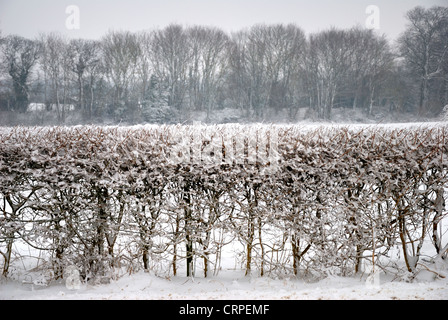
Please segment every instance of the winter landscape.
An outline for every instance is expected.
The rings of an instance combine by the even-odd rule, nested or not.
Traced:
[[[362,7],[364,23],[338,27],[325,25],[307,32],[296,19],[272,23],[262,20],[243,28],[234,21],[230,32],[225,27],[168,21],[165,26],[128,31],[108,22],[109,29],[92,39],[78,36],[86,22],[88,4],[80,0],[63,8],[63,33],[43,28],[35,36],[15,34],[9,13],[18,12],[12,4],[0,4],[0,43],[0,300],[351,300],[448,300],[448,41],[448,7],[439,4],[399,7],[403,20],[391,39],[388,23],[387,6],[383,0]]]
[[[448,246],[446,240],[447,126],[445,122],[392,125],[199,125],[111,127],[79,126],[74,127],[6,128],[2,130],[2,231],[5,247],[3,272],[6,277],[0,291],[1,297],[16,299],[257,299],[443,299],[447,298],[446,257]],[[68,282],[73,275],[65,273],[74,266],[75,282]]]

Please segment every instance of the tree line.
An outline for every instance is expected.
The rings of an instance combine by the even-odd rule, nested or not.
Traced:
[[[404,32],[395,43],[371,30],[359,27],[344,29],[333,28],[308,35],[295,24],[258,25],[229,35],[216,27],[171,25],[161,29],[134,33],[127,31],[110,31],[98,40],[76,39],[69,40],[56,33],[41,34],[37,39],[28,39],[15,35],[0,37],[0,82],[0,110],[4,116],[25,113],[32,102],[40,110],[52,111],[57,124],[65,124],[69,113],[75,111],[81,123],[99,122],[103,119],[129,124],[147,122],[168,123],[188,120],[189,112],[198,111],[206,113],[208,119],[213,111],[228,108],[241,110],[247,120],[264,121],[270,112],[284,112],[293,120],[300,108],[307,108],[307,118],[331,120],[334,108],[361,110],[370,118],[378,105],[398,114],[408,113],[423,117],[439,116],[448,101],[448,7],[436,6],[428,9],[416,7],[406,14],[408,23]]]

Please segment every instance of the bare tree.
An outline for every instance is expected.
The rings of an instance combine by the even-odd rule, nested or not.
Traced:
[[[297,76],[300,71],[301,59],[305,49],[305,38],[301,29],[294,25],[285,25],[280,24],[271,26],[265,25],[257,25],[248,30],[242,31],[233,35],[232,42],[229,52],[229,57],[231,89],[230,96],[239,97],[238,104],[249,106],[249,111],[254,113],[255,118],[262,118],[266,109],[270,107],[278,111],[286,107],[292,108],[297,102],[297,96],[301,94],[298,85],[300,81]]]
[[[190,103],[194,109],[207,110],[207,117],[210,117],[210,112],[215,102],[216,96],[217,86],[222,84],[224,73],[226,47],[229,40],[227,35],[221,30],[214,28],[209,28],[197,26],[187,29],[192,56],[191,62],[189,68],[189,91]]]
[[[104,36],[101,42],[103,61],[106,73],[114,88],[113,100],[111,107],[112,114],[120,119],[126,115],[132,123],[137,115],[137,101],[133,95],[137,82],[137,78],[136,74],[139,59],[141,55],[141,49],[139,44],[137,35],[127,32],[121,32],[111,31]]]
[[[88,78],[88,75],[92,75],[100,62],[99,47],[99,43],[91,40],[77,39],[69,41],[68,48],[70,70],[75,74],[76,84],[78,91],[78,99],[77,97],[78,108],[83,114],[86,119],[90,119],[92,115],[92,103],[88,103],[86,100],[85,90]]]
[[[406,16],[409,21],[406,31],[401,36],[398,41],[400,51],[415,78],[420,84],[418,91],[418,111],[420,115],[426,114],[430,109],[431,90],[434,86],[434,81],[438,79],[446,83],[446,64],[448,60],[448,42],[446,41],[448,33],[448,7],[435,6],[428,9],[421,7],[417,7],[409,11]],[[443,106],[437,106],[441,109]]]
[[[142,32],[137,35],[139,45],[141,49],[140,54],[138,61],[138,66],[136,72],[137,73],[140,85],[139,100],[142,101],[146,99],[149,91],[151,75],[153,74],[151,63],[151,52],[152,38],[153,34],[149,32]]]
[[[52,98],[47,103],[51,109],[55,106],[57,114],[58,122],[63,124],[66,119],[67,106],[70,87],[70,75],[69,65],[68,42],[63,36],[54,33],[40,35],[40,41],[42,48],[42,55],[40,61],[42,68],[46,77],[50,79],[52,91]]]
[[[182,26],[173,24],[168,26],[162,30],[158,30],[154,32],[152,44],[152,58],[154,71],[158,79],[166,83],[169,91],[168,101],[168,105],[179,110],[183,109],[185,96],[187,88],[187,81],[188,63],[191,57],[191,52],[188,43],[188,36]]]
[[[27,111],[29,99],[29,80],[32,69],[35,65],[40,53],[40,48],[38,43],[32,40],[26,39],[22,37],[13,35],[7,37],[2,40],[2,46],[1,46],[4,59],[3,62],[7,71],[13,82],[13,87],[15,99],[14,104],[14,109],[17,111],[22,113]]]
[[[331,29],[310,35],[307,60],[306,65],[307,73],[311,84],[310,93],[312,96],[312,107],[314,108],[318,118],[327,120],[331,119],[331,112],[333,108],[337,94],[341,87],[346,76],[349,51],[348,49],[347,34],[342,30]]]
[[[369,102],[367,110],[367,115],[372,115],[375,95],[380,91],[382,85],[388,76],[388,72],[391,68],[393,64],[393,54],[392,54],[387,41],[384,37],[380,38],[371,38],[369,49],[367,50],[369,59],[367,65],[367,74],[369,93],[370,93]]]
[[[387,78],[394,62],[394,58],[387,39],[383,36],[376,36],[372,30],[366,30],[358,28],[354,28],[347,31],[347,49],[349,50],[348,73],[347,83],[349,87],[347,89],[351,94],[353,101],[353,108],[364,103],[366,107],[366,114],[370,116],[372,115],[375,99],[381,91],[383,83]]]

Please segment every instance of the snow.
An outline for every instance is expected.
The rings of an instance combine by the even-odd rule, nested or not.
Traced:
[[[268,277],[245,277],[243,271],[233,270],[226,270],[215,277],[194,279],[178,276],[166,279],[142,272],[125,276],[106,285],[98,285],[82,284],[79,290],[71,290],[66,288],[63,283],[54,284],[47,287],[43,287],[24,285],[12,282],[0,285],[0,299],[8,299],[83,300],[144,300],[148,299],[165,300],[206,300],[210,299],[229,300],[328,300],[354,300],[378,300],[448,300],[448,279],[443,279],[432,281],[420,281],[412,283],[397,281],[392,281],[383,274],[379,275],[380,285],[370,285],[366,281],[366,276],[358,277],[331,277],[312,283],[307,282],[293,278],[277,279],[272,279]]]
[[[66,285],[64,280],[60,280],[47,284],[39,278],[29,281],[0,280],[0,300],[243,300],[380,300],[448,300],[448,262],[440,259],[431,264],[425,262],[430,268],[422,268],[413,281],[405,281],[403,277],[399,278],[395,272],[386,273],[376,268],[373,273],[370,266],[365,264],[363,273],[353,276],[338,276],[330,275],[320,280],[290,276],[276,277],[265,276],[261,277],[257,275],[245,276],[245,270],[239,267],[237,261],[228,254],[232,251],[237,250],[237,245],[231,245],[223,254],[222,268],[217,275],[204,278],[202,275],[194,278],[183,275],[183,270],[179,270],[182,275],[172,276],[159,276],[151,272],[140,272],[129,274],[124,274],[107,284],[82,282],[77,290],[72,287]],[[22,262],[26,267],[32,270],[33,262],[29,261]],[[430,248],[429,243],[425,242],[425,247]],[[392,261],[394,255],[393,251],[390,255]],[[438,277],[435,272],[443,277]]]

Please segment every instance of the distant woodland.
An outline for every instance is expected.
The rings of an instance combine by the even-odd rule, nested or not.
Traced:
[[[214,122],[219,111],[224,115],[218,122],[269,122],[281,115],[285,121],[309,120],[316,121],[333,121],[336,113],[357,114],[363,119],[378,119],[379,115],[396,119],[439,119],[448,108],[448,75],[448,7],[416,8],[407,12],[407,28],[394,43],[372,30],[358,26],[347,29],[330,28],[317,33],[307,34],[296,24],[260,25],[229,34],[215,27],[170,25],[162,29],[134,33],[127,31],[110,31],[98,40],[68,39],[57,33],[42,34],[36,39],[27,39],[17,35],[0,35],[0,125],[38,125],[184,123],[197,120],[194,115],[201,114],[204,122]]]

